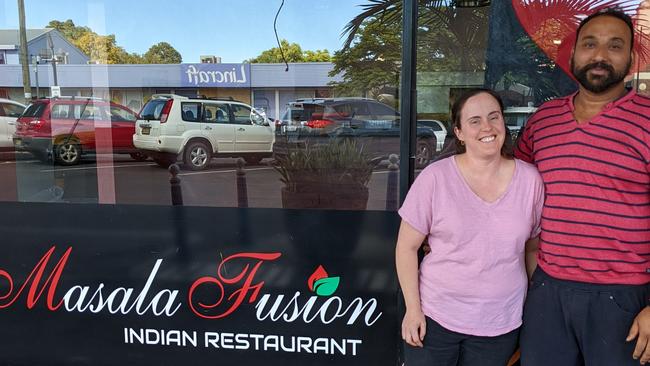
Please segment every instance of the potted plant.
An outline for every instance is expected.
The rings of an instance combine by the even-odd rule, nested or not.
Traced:
[[[331,139],[326,144],[309,145],[299,149],[289,149],[285,155],[277,156],[273,168],[281,174],[281,180],[284,184],[282,191],[283,208],[313,208],[355,210],[365,210],[368,198],[368,184],[376,163],[368,158],[356,141],[348,139]]]

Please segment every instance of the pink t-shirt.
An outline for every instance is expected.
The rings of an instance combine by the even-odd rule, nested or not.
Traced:
[[[454,156],[433,163],[422,171],[413,184],[399,213],[403,220],[421,233],[427,235],[431,253],[425,256],[420,266],[419,287],[423,313],[448,329],[460,333],[481,336],[495,336],[504,334],[521,326],[522,311],[527,283],[524,258],[525,242],[540,233],[540,219],[544,196],[543,184],[536,167],[516,159],[515,170],[506,192],[493,203],[485,202],[472,191],[460,173]]]

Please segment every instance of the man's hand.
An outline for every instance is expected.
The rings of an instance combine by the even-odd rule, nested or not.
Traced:
[[[426,322],[425,317],[421,310],[422,309],[411,310],[407,310],[402,323],[402,338],[408,345],[419,347],[424,347],[422,342],[426,333]]]
[[[650,307],[646,306],[635,318],[631,327],[626,341],[631,341],[638,337],[633,354],[633,358],[639,361],[641,365],[644,365],[650,361]]]

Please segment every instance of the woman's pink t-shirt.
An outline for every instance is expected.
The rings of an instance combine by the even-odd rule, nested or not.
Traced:
[[[527,240],[538,235],[544,195],[543,183],[536,167],[516,159],[515,170],[506,192],[494,202],[488,203],[477,196],[470,188],[459,171],[454,156],[433,163],[422,171],[413,184],[399,213],[401,218],[422,234],[427,235],[431,251],[423,260],[420,267],[419,286],[423,313],[448,329],[460,333],[481,336],[495,336],[504,334],[521,326],[522,310],[527,284],[524,257],[524,247]]]

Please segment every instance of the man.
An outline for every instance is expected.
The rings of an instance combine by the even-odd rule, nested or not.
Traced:
[[[634,61],[633,47],[634,33],[631,18],[617,9],[602,9],[583,20],[579,26],[571,60],[571,71],[580,85],[577,93],[545,103],[529,121],[515,150],[516,157],[535,164],[541,173],[546,189],[537,269],[530,284],[525,308],[521,344],[523,366],[633,365],[650,361],[650,309],[648,305],[650,268],[650,100],[626,89],[624,81]]]

